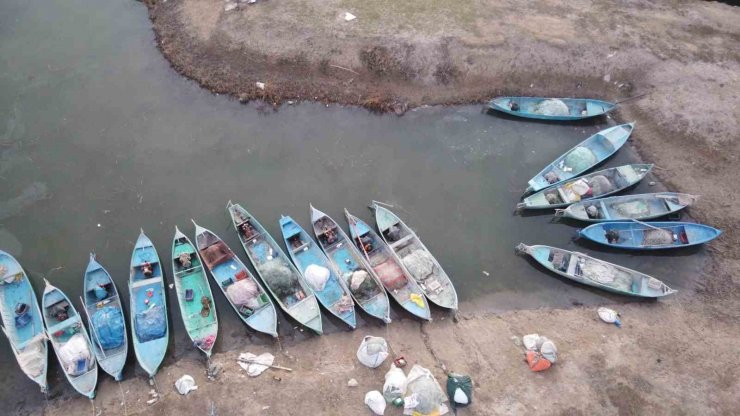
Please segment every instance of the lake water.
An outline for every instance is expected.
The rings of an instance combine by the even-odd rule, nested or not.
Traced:
[[[228,199],[243,204],[281,241],[277,222],[281,213],[290,215],[305,227],[309,226],[309,202],[343,223],[343,208],[372,223],[368,203],[373,199],[389,203],[414,228],[453,279],[459,294],[462,311],[501,311],[519,308],[563,307],[625,300],[560,280],[512,252],[518,242],[548,244],[595,253],[599,257],[650,273],[679,289],[691,290],[691,277],[702,267],[703,251],[695,250],[667,255],[620,253],[571,242],[577,223],[550,223],[550,213],[512,217],[512,209],[530,177],[555,157],[608,124],[606,120],[572,126],[525,122],[482,113],[481,106],[416,109],[403,116],[371,114],[361,109],[311,103],[279,108],[278,112],[208,93],[171,70],[156,48],[144,5],[133,1],[95,2],[88,0],[6,0],[0,4],[0,246],[17,257],[29,273],[37,291],[42,290],[44,276],[75,299],[80,293],[88,253],[93,250],[113,275],[125,299],[130,253],[141,226],[152,239],[168,267],[169,252],[175,224],[192,237],[191,217],[220,235],[246,261],[224,209]],[[34,384],[21,373],[4,338],[0,342],[0,370],[5,375],[0,402],[11,403],[15,412],[31,412],[44,403]],[[237,319],[219,292],[215,295],[221,327],[218,351],[248,342],[273,342],[247,330]],[[170,302],[172,337],[168,361],[181,354],[194,354],[179,317],[176,303]],[[50,372],[51,395],[74,395],[53,359]],[[288,342],[297,342],[307,335],[293,329],[296,323],[281,319],[280,332]],[[636,161],[631,149],[623,149],[607,166]],[[125,377],[142,376],[131,351]],[[329,333],[344,329],[336,320],[323,319]],[[660,185],[649,187],[650,175],[636,191],[661,190]],[[394,304],[393,319],[412,319]],[[361,325],[381,325],[361,317]]]

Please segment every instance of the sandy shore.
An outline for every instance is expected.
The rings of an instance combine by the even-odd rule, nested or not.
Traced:
[[[651,95],[623,106],[614,116],[622,120],[636,120],[640,139],[632,141],[644,159],[658,164],[657,174],[671,189],[703,195],[690,214],[694,219],[724,229],[725,234],[708,248],[712,258],[699,293],[654,302],[620,306],[624,324],[621,329],[599,322],[593,308],[518,311],[496,315],[462,311],[457,322],[447,319],[424,324],[409,319],[394,322],[384,330],[361,330],[311,338],[295,345],[249,346],[213,357],[224,369],[215,382],[206,380],[203,360],[192,352],[163,368],[157,378],[162,399],[152,406],[146,404],[150,387],[144,378],[128,376],[121,386],[126,398],[124,407],[118,385],[103,376],[95,404],[105,414],[208,414],[212,402],[218,415],[369,414],[362,401],[365,392],[381,388],[390,361],[375,371],[360,366],[354,354],[365,332],[386,337],[396,354],[429,368],[444,383],[444,369],[470,374],[475,382],[475,405],[459,414],[483,415],[498,414],[626,415],[631,414],[735,414],[740,406],[740,373],[736,364],[740,283],[740,210],[737,206],[738,146],[740,115],[740,8],[709,2],[479,1],[475,2],[407,1],[329,1],[271,0],[225,12],[223,0],[147,0],[160,49],[178,71],[211,90],[247,100],[262,98],[272,103],[306,99],[362,105],[374,109],[403,111],[410,105],[479,102],[498,94],[590,96],[615,100],[648,91]],[[510,338],[535,331],[557,342],[561,359],[548,373],[534,374],[522,361],[522,350]],[[256,379],[246,377],[234,361],[237,354],[245,351],[274,353],[278,364],[294,368],[292,373],[271,370]],[[91,410],[87,400],[52,399],[44,412],[50,415],[85,414]],[[186,372],[195,378],[200,389],[183,398],[174,391],[173,382]],[[340,18],[346,10],[359,17],[351,23]],[[347,387],[349,378],[358,379],[359,387]],[[255,82],[267,83],[262,91]]]

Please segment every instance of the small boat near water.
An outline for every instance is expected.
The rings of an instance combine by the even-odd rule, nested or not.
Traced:
[[[373,269],[387,291],[402,307],[415,316],[427,320],[431,320],[431,313],[424,293],[417,283],[409,274],[382,238],[370,227],[366,223],[345,210],[345,215],[349,224],[350,235],[355,246],[364,256],[367,262]]]
[[[89,262],[84,275],[83,294],[83,302],[90,332],[92,346],[99,365],[104,371],[120,382],[127,357],[128,345],[124,314],[120,297],[116,286],[110,275],[104,267],[97,262],[95,254],[90,252]]]
[[[91,399],[95,398],[98,373],[97,364],[89,336],[80,316],[67,296],[60,290],[45,280],[46,285],[42,297],[42,306],[44,322],[47,334],[56,354],[58,360],[65,376],[73,387],[81,394]]]
[[[412,229],[405,224],[401,219],[388,209],[374,203],[371,207],[375,214],[376,223],[384,241],[386,242],[396,258],[420,286],[428,300],[440,307],[456,310],[458,306],[458,297],[454,286],[446,273],[438,262]]]
[[[559,208],[565,207],[573,203],[605,197],[622,191],[636,184],[643,179],[652,168],[653,164],[632,164],[602,170],[586,175],[547,188],[525,198],[521,203],[517,204],[516,210]]]
[[[516,248],[517,254],[528,254],[543,266],[559,275],[580,283],[618,294],[647,298],[657,298],[672,294],[676,292],[660,280],[640,272],[594,258],[582,253],[569,251],[545,245],[534,245],[530,246],[520,243]]]
[[[613,155],[625,144],[634,128],[635,123],[629,123],[608,128],[598,132],[583,141],[556,159],[531,179],[529,181],[525,194],[536,192],[578,176],[591,169]]]
[[[286,247],[293,262],[311,287],[320,303],[329,311],[352,328],[356,328],[356,319],[353,300],[343,280],[338,278],[329,260],[304,229],[289,216],[281,216],[279,222]]]
[[[194,345],[210,357],[218,334],[218,322],[213,294],[209,285],[206,272],[194,245],[176,226],[173,239],[171,259],[174,274],[173,278],[182,319],[186,330]]]
[[[48,391],[47,377],[48,359],[48,347],[47,340],[44,334],[44,323],[40,307],[33,288],[27,275],[18,261],[12,256],[4,251],[0,250],[0,317],[2,321],[2,330],[6,337],[21,369],[30,379],[39,385],[43,394]]]
[[[564,209],[558,209],[555,213],[555,217],[566,217],[589,222],[598,222],[628,220],[647,220],[662,217],[682,210],[696,201],[698,196],[688,194],[669,192],[652,193],[620,196],[613,196],[605,198],[575,203]]]
[[[166,354],[169,338],[166,301],[162,266],[157,252],[151,240],[146,236],[142,230],[135,244],[130,263],[129,291],[130,295],[130,317],[132,329],[134,350],[139,364],[146,372],[150,378],[154,377]]]
[[[318,243],[340,278],[344,281],[356,303],[368,314],[387,323],[391,323],[389,301],[385,289],[372,268],[367,263],[364,257],[352,243],[340,226],[331,217],[310,205],[312,226]]]
[[[716,238],[721,234],[720,230],[706,225],[684,222],[650,222],[621,221],[597,223],[578,231],[579,236],[604,245],[616,248],[639,250],[651,250],[668,249],[693,246],[706,243]]]
[[[263,287],[231,249],[213,232],[193,222],[195,229],[195,237],[197,248],[201,258],[210,272],[213,279],[241,320],[252,329],[277,337],[277,314],[273,303]]]
[[[265,285],[282,309],[296,321],[320,335],[323,331],[320,309],[315,295],[306,282],[303,277],[273,238],[257,220],[239,204],[234,204],[229,201],[227,208],[235,230],[249,259]]]
[[[611,111],[616,107],[615,103],[594,99],[527,97],[497,97],[490,101],[488,108],[515,116],[534,119],[557,121],[569,121],[580,120],[603,115]]]

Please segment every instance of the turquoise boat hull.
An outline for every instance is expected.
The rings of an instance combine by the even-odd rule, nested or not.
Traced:
[[[619,221],[594,224],[579,231],[578,235],[597,243],[611,247],[632,250],[657,250],[681,248],[704,244],[720,236],[722,232],[716,228],[701,224],[682,222],[654,222],[640,223],[632,221]],[[655,236],[661,229],[668,232],[661,237],[671,237],[658,242]],[[607,238],[607,232],[617,237],[611,241]]]
[[[91,253],[88,265],[84,275],[83,296],[92,344],[98,363],[103,370],[115,378],[115,380],[120,381],[127,358],[128,346],[127,333],[125,325],[125,316],[119,294],[115,284],[107,270],[97,262],[95,255]],[[121,346],[104,349],[99,340],[100,328],[96,327],[90,318],[101,309],[110,307],[114,308],[120,313],[123,323],[117,335],[123,337],[123,342]],[[95,289],[103,286],[108,294],[103,300],[95,295]]]
[[[329,270],[329,276],[322,290],[312,289],[318,300],[328,311],[354,329],[356,325],[356,318],[352,298],[346,285],[339,279],[327,257],[311,238],[306,231],[289,216],[282,216],[279,221],[285,245],[294,264],[308,282],[306,271],[310,265],[320,266]]]
[[[132,328],[134,350],[139,364],[151,379],[155,376],[166,354],[169,340],[169,329],[167,317],[167,307],[163,271],[159,256],[152,242],[142,231],[137,240],[131,256],[129,285],[130,299],[130,324]],[[146,312],[154,314],[159,318],[164,320],[164,334],[158,333],[153,336],[144,336],[150,329],[147,325],[137,326],[136,319]],[[150,277],[145,275],[142,267],[146,263],[150,263],[153,272]],[[156,313],[149,311],[156,309]]]
[[[574,203],[564,209],[560,209],[555,212],[555,217],[566,217],[588,222],[606,222],[630,220],[637,220],[641,221],[658,218],[675,213],[694,203],[698,197],[694,195],[670,192],[653,193],[606,197],[599,199]],[[595,211],[595,216],[589,213]]]
[[[0,317],[2,321],[2,329],[16,358],[25,357],[33,355],[43,359],[43,364],[34,368],[22,369],[31,380],[38,384],[44,394],[48,391],[47,377],[48,363],[48,344],[44,334],[44,325],[41,311],[38,300],[28,277],[19,262],[10,254],[0,250],[0,275]],[[21,319],[15,311],[16,307],[22,304],[28,305],[26,313],[28,319]]]
[[[387,323],[391,323],[388,295],[374,271],[366,262],[363,256],[351,242],[349,238],[338,224],[330,217],[310,205],[312,225],[316,239],[323,252],[331,263],[338,276],[344,281],[357,305],[369,315],[382,320]],[[353,289],[351,285],[351,278],[355,272],[368,272],[369,279],[367,283],[369,288],[359,288]]]
[[[613,110],[617,105],[606,101],[591,99],[565,98],[523,97],[496,97],[488,103],[490,109],[506,113],[514,116],[533,119],[556,121],[571,121],[580,120],[603,115]],[[540,114],[536,112],[537,105],[541,104],[544,100],[552,100],[555,99],[562,101],[568,108],[568,115],[552,115]],[[513,110],[511,104],[514,103],[519,107],[518,111]]]

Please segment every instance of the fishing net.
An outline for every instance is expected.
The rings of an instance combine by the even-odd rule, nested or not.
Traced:
[[[350,288],[355,297],[359,300],[366,300],[371,298],[380,292],[380,289],[375,280],[371,278],[367,271],[363,270],[357,270],[351,274],[350,281]]]
[[[673,233],[667,230],[657,229],[650,229],[643,232],[643,240],[642,244],[647,246],[654,245],[665,245],[673,243]]]
[[[143,343],[163,337],[166,333],[166,321],[165,312],[162,306],[155,306],[136,314],[135,319],[135,333],[140,343]]]
[[[442,409],[446,410],[444,403],[447,399],[446,395],[437,381],[429,370],[418,365],[414,365],[410,371],[407,378],[406,397],[404,407],[404,414],[418,414],[422,415],[441,414]]]
[[[565,116],[569,115],[569,109],[567,105],[561,100],[557,99],[548,99],[539,102],[533,106],[532,112],[536,114],[544,115],[549,116]]]
[[[266,262],[261,266],[260,271],[262,277],[269,285],[278,297],[282,299],[289,297],[302,289],[297,277],[281,258],[274,258]]]
[[[251,309],[255,309],[259,307],[260,304],[259,299],[260,292],[259,288],[253,279],[249,278],[245,279],[241,279],[230,285],[226,289],[226,293],[229,299],[236,305],[245,306]]]
[[[597,163],[597,159],[594,153],[590,149],[580,146],[572,150],[564,159],[565,166],[570,168],[574,172],[578,173],[588,169]]]
[[[110,306],[106,306],[93,314],[91,318],[94,330],[101,347],[105,350],[120,347],[124,341],[124,334],[125,330],[123,317],[121,311],[117,308]]]
[[[230,253],[228,249],[223,242],[219,242],[210,246],[201,253],[204,261],[212,268],[221,262],[230,257]]]
[[[374,268],[379,278],[383,283],[387,290],[398,290],[406,286],[407,280],[403,271],[395,261],[390,259],[378,265]]]
[[[421,281],[425,279],[434,272],[435,264],[433,259],[430,254],[423,250],[418,249],[403,257],[403,262],[409,272],[417,281]]]
[[[644,217],[650,214],[650,208],[646,201],[640,200],[636,200],[627,202],[615,203],[611,205],[612,209],[613,209],[623,217],[630,218],[635,218]]]
[[[610,192],[614,190],[613,186],[609,179],[603,175],[596,175],[589,180],[592,191],[592,194],[595,196],[604,194]]]
[[[18,363],[25,373],[33,377],[41,375],[44,370],[46,362],[46,351],[44,348],[45,339],[44,341],[42,337],[38,337],[38,339],[30,342],[26,346],[17,356]]]

